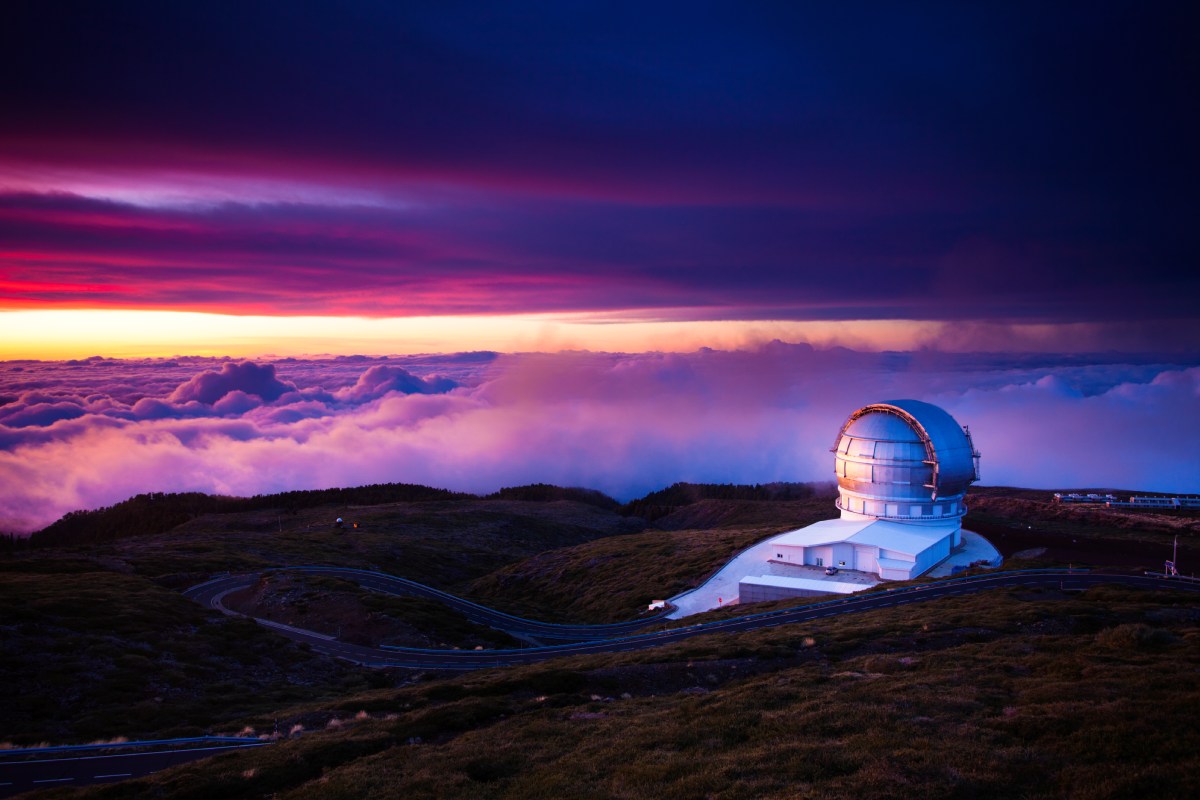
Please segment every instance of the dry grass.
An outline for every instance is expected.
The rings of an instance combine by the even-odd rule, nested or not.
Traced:
[[[823,494],[803,501],[736,501],[700,500],[659,519],[656,524],[668,528],[600,539],[542,553],[498,570],[459,588],[474,600],[514,613],[554,621],[603,623],[630,619],[645,611],[650,600],[668,598],[698,585],[737,552],[769,536],[831,516],[832,498]]]
[[[46,739],[62,743],[166,733],[194,735],[257,711],[366,687],[368,675],[316,657],[245,620],[232,620],[208,612],[176,593],[138,577],[101,572],[32,575],[0,572],[0,675],[0,729],[5,737],[27,744]]]
[[[824,622],[820,630],[804,625],[690,643],[646,653],[606,656],[465,676],[347,699],[330,712],[348,721],[342,730],[313,734],[267,749],[182,767],[147,780],[90,790],[96,797],[257,797],[272,793],[285,798],[456,797],[734,798],[1064,797],[1140,797],[1151,780],[1157,797],[1193,797],[1200,789],[1200,732],[1193,723],[1200,701],[1200,614],[1179,597],[1101,587],[1076,598],[999,592]],[[373,719],[352,718],[354,708],[372,708]]]
[[[539,665],[445,677],[426,675],[395,688],[392,677],[339,666],[292,648],[251,623],[221,619],[182,599],[174,589],[218,569],[313,561],[380,568],[454,589],[470,586],[475,597],[530,616],[595,621],[629,618],[651,600],[696,584],[738,549],[770,533],[811,522],[783,504],[707,500],[676,509],[658,521],[706,528],[621,534],[628,522],[601,509],[573,504],[496,501],[387,505],[340,514],[364,523],[358,534],[335,533],[328,526],[329,509],[306,509],[280,519],[264,511],[199,519],[168,534],[0,563],[0,652],[6,683],[0,706],[0,732],[13,741],[82,740],[140,731],[196,733],[212,725],[292,733],[273,746],[186,765],[143,779],[87,789],[86,796],[135,798],[368,797],[718,797],[1067,797],[1200,796],[1200,614],[1191,598],[1099,586],[1077,597],[1027,590],[998,591],[737,635],[706,637],[651,651],[567,659]],[[811,503],[812,520],[830,516],[819,497]]]

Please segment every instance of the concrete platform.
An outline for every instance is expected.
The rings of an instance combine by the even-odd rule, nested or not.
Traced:
[[[947,577],[955,573],[956,569],[961,570],[978,561],[986,561],[989,568],[999,567],[1003,560],[998,550],[981,535],[964,529],[961,531],[963,546],[959,549],[953,551],[949,557],[924,574],[928,577]]]
[[[853,583],[865,589],[880,582],[879,576],[850,570],[840,570],[838,576],[825,576],[823,568],[784,563],[773,559],[774,548],[774,537],[748,548],[736,556],[706,582],[699,587],[671,598],[669,602],[677,608],[667,617],[671,619],[678,619],[738,602],[740,582],[746,577],[755,576],[796,577],[835,583]],[[829,593],[836,593],[832,586]]]
[[[774,537],[749,547],[737,555],[707,581],[697,588],[670,598],[669,602],[677,608],[667,618],[678,619],[738,602],[740,582],[747,577],[772,576],[781,578],[794,577],[815,581],[828,581],[832,584],[857,584],[860,591],[884,582],[875,574],[843,569],[835,576],[825,576],[823,568],[784,563],[774,559]],[[925,574],[932,577],[946,577],[976,561],[985,560],[993,567],[1000,565],[1002,559],[998,551],[983,537],[973,532],[962,530],[963,546]],[[839,594],[845,591],[830,585],[829,594]]]

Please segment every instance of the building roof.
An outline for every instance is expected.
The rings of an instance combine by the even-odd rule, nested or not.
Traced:
[[[739,581],[740,584],[809,590],[828,593],[847,594],[873,588],[874,584],[851,583],[827,580],[783,576],[765,575],[758,576],[746,576]]]
[[[770,540],[773,545],[811,547],[845,542],[854,544],[871,545],[915,556],[952,533],[958,526],[957,519],[941,525],[912,525],[872,519],[834,519],[817,522],[804,528],[784,533]]]
[[[951,484],[961,481],[964,485],[977,480],[974,447],[963,427],[946,411],[938,406],[918,400],[903,399],[887,401],[883,404],[900,409],[917,421],[930,440],[938,463],[938,480],[946,484]]]

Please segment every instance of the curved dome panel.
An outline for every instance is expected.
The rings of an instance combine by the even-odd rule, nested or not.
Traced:
[[[915,400],[894,400],[883,404],[902,409],[917,420],[924,429],[933,445],[934,453],[938,463],[938,483],[947,494],[957,486],[959,491],[965,490],[968,485],[978,479],[975,459],[978,455],[975,451],[968,433],[948,412],[932,404]]]
[[[865,406],[851,414],[841,428],[835,447],[835,470],[839,485],[839,507],[852,513],[895,518],[941,518],[961,515],[964,509],[961,500],[968,485],[977,479],[976,454],[968,432],[944,410],[931,404],[914,400],[897,400]]]

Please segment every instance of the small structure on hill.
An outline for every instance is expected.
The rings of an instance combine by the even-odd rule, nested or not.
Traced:
[[[782,534],[769,541],[768,562],[816,568],[793,576],[773,570],[771,575],[747,576],[739,582],[739,596],[742,602],[855,591],[865,587],[824,578],[824,569],[857,571],[890,581],[915,578],[946,559],[962,543],[961,520],[966,511],[965,493],[968,486],[979,479],[979,453],[975,450],[969,430],[941,408],[918,400],[896,400],[867,405],[851,413],[840,429],[833,448],[840,517]]]

